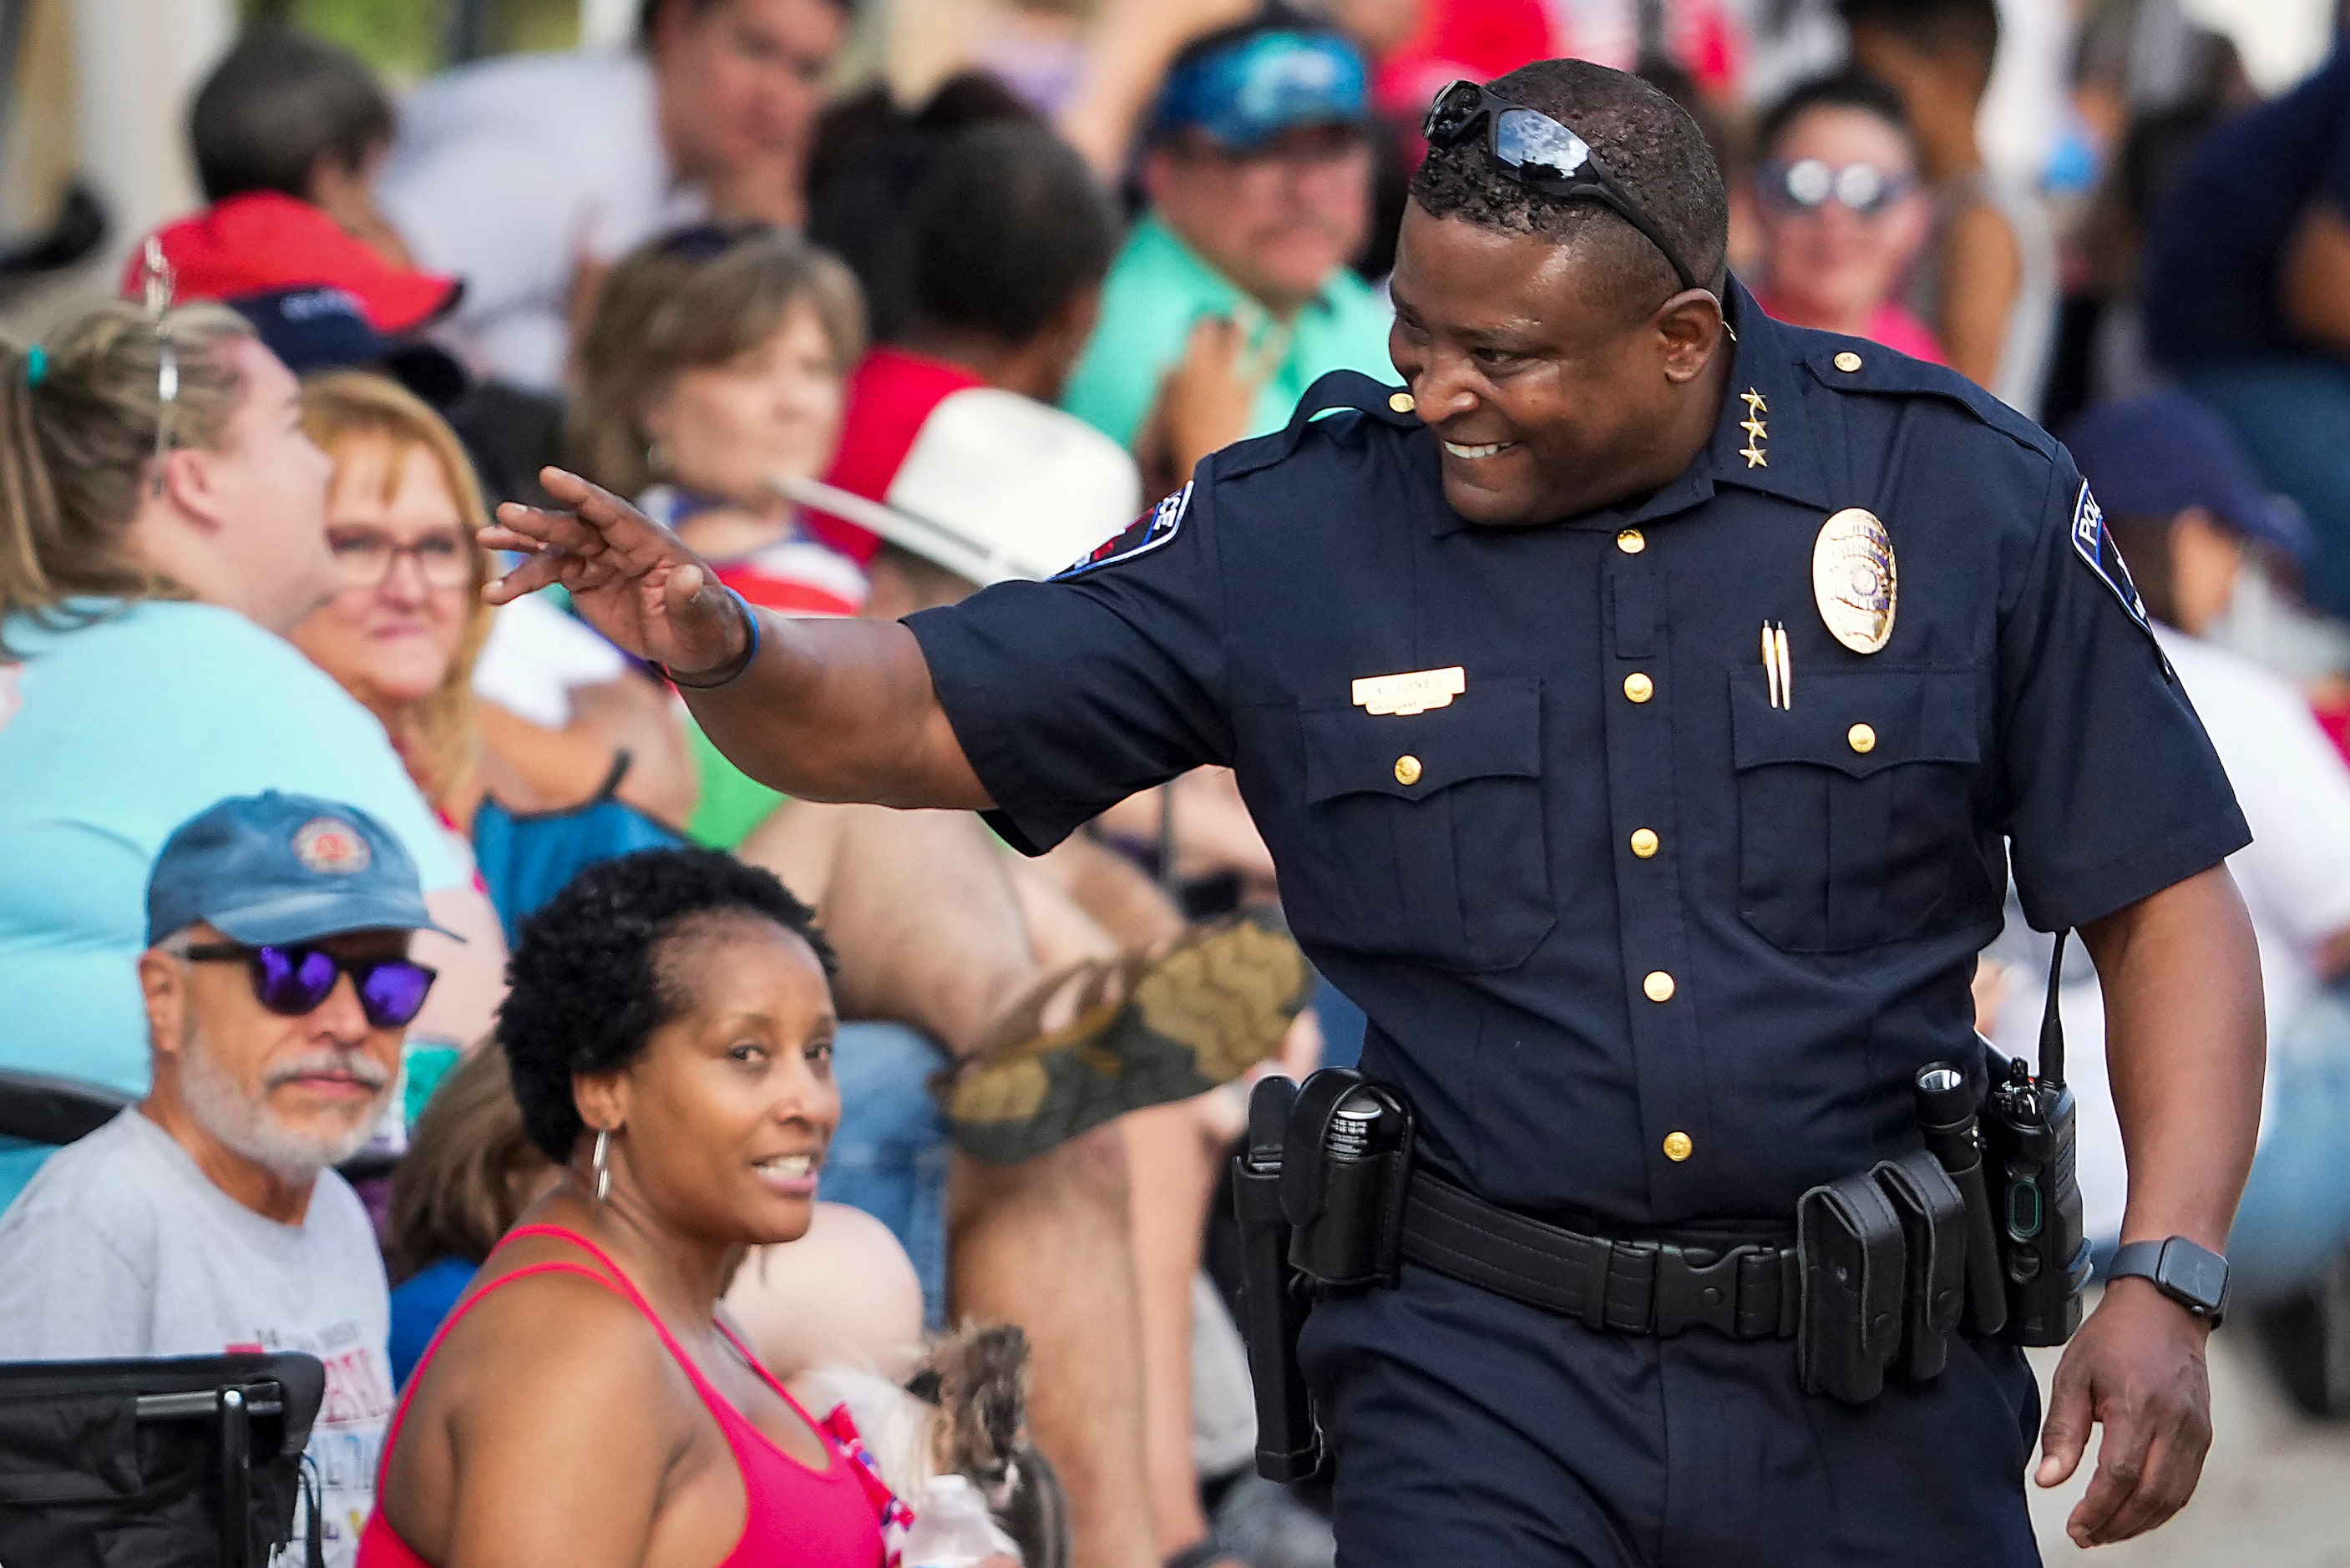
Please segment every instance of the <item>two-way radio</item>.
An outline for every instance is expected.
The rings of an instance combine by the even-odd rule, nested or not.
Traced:
[[[2075,1100],[2064,1080],[2064,1039],[2058,997],[2068,930],[2056,932],[2041,1033],[2038,1074],[2021,1058],[2010,1060],[1994,1078],[1981,1117],[1986,1179],[1994,1208],[2008,1306],[2004,1337],[2021,1345],[2055,1345],[2068,1340],[2082,1322],[2082,1294],[2091,1272],[2091,1251],[2084,1233],[2083,1203],[2075,1175],[2076,1116]]]

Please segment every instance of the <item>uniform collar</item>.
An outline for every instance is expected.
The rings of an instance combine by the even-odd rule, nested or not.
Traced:
[[[1824,471],[1798,379],[1802,354],[1788,327],[1766,316],[1746,287],[1731,275],[1727,284],[1724,317],[1736,335],[1730,377],[1711,439],[1682,473],[1636,505],[1604,508],[1563,520],[1568,527],[1609,529],[1665,519],[1707,502],[1723,486],[1755,491],[1809,506],[1826,505]],[[1435,531],[1446,535],[1472,525],[1447,508]]]

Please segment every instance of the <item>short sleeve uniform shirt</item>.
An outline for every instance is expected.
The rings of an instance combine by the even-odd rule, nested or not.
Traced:
[[[1041,849],[1127,794],[1198,763],[1230,764],[1275,858],[1287,916],[1307,953],[1369,1016],[1364,1071],[1399,1085],[1417,1105],[1425,1156],[1495,1203],[1657,1223],[1703,1216],[1786,1216],[1802,1189],[1914,1147],[1908,1083],[1929,1060],[1981,1068],[1968,988],[1974,955],[1999,929],[2008,867],[2036,925],[2077,926],[2220,862],[2249,836],[2220,763],[2152,637],[2083,480],[2054,441],[1954,374],[1870,344],[1774,324],[1733,283],[1729,313],[1742,338],[1713,441],[1680,477],[1641,503],[1528,528],[1472,526],[1443,501],[1436,441],[1399,391],[1348,374],[1318,383],[1284,431],[1211,455],[1187,489],[1060,579],[1003,586],[911,619],[945,711],[1014,843]],[[1896,604],[1888,640],[1864,655],[1833,637],[1814,594],[1814,542],[1832,513],[1873,512],[1890,540]],[[1792,670],[1789,705],[1773,704],[1759,647],[1762,623],[1784,626]]]

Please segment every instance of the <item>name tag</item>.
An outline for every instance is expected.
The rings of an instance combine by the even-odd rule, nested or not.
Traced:
[[[1373,715],[1409,716],[1446,706],[1465,691],[1465,669],[1457,666],[1444,669],[1356,679],[1352,683],[1352,702]]]

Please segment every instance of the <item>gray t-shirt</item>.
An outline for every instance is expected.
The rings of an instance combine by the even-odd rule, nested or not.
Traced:
[[[366,1210],[349,1186],[331,1170],[320,1174],[302,1225],[284,1225],[254,1213],[217,1188],[171,1136],[134,1107],[51,1158],[0,1220],[0,1361],[210,1355],[245,1349],[307,1352],[326,1365],[326,1396],[307,1449],[324,1482],[328,1563],[348,1568],[373,1500],[377,1463],[394,1399],[388,1358],[389,1297],[386,1277]]]

